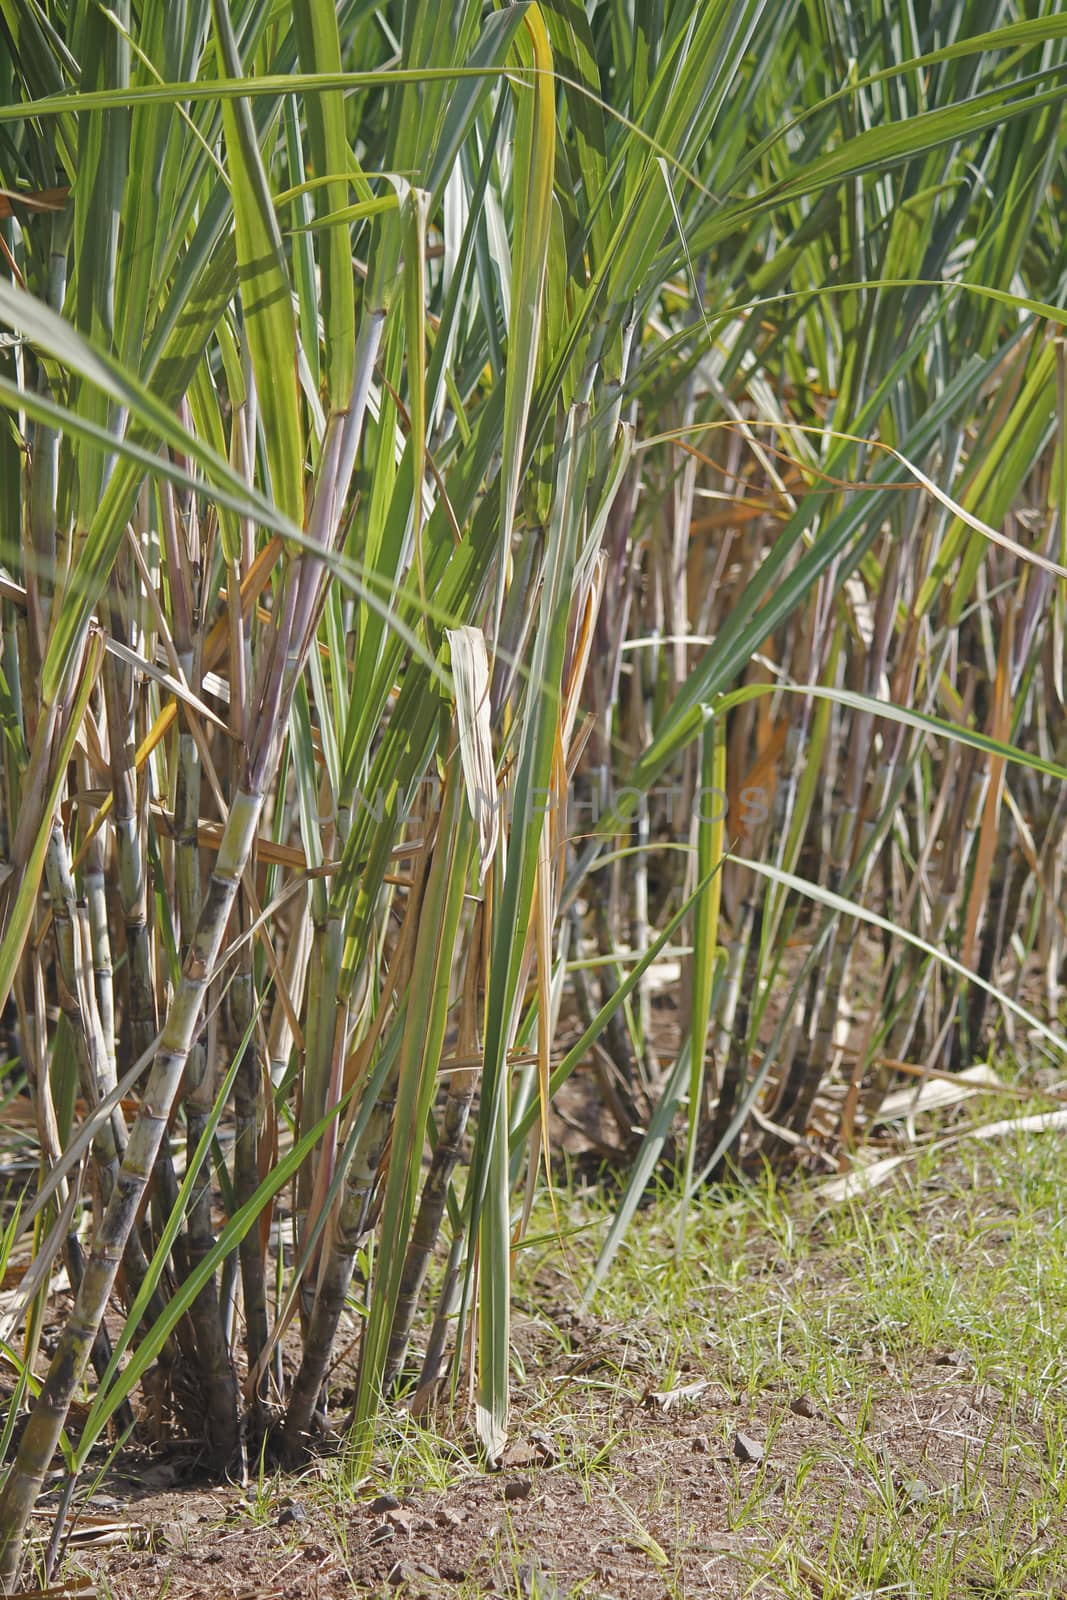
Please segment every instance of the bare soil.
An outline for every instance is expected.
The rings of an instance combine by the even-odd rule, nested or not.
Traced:
[[[768,1596],[782,1593],[772,1577],[752,1579],[774,1541],[773,1506],[795,1493],[798,1466],[808,1463],[803,1492],[812,1516],[802,1541],[782,1555],[810,1572],[813,1593],[820,1593],[820,1540],[840,1517],[856,1525],[891,1493],[920,1541],[930,1509],[982,1473],[990,1517],[1006,1516],[1027,1494],[1027,1453],[1018,1449],[1019,1418],[1006,1419],[996,1393],[974,1385],[948,1359],[911,1374],[906,1393],[890,1373],[883,1374],[882,1399],[861,1427],[865,1444],[885,1469],[882,1483],[856,1476],[854,1446],[843,1435],[861,1426],[857,1415],[797,1414],[790,1402],[809,1410],[801,1396],[769,1392],[744,1411],[728,1404],[713,1383],[695,1402],[680,1401],[665,1414],[655,1402],[600,1416],[591,1407],[580,1452],[604,1451],[591,1476],[568,1464],[568,1438],[542,1443],[543,1412],[535,1434],[519,1421],[509,1463],[500,1474],[460,1473],[454,1484],[325,1509],[322,1489],[305,1480],[273,1485],[272,1501],[259,1513],[239,1487],[168,1491],[130,1485],[129,1497],[93,1496],[92,1521],[118,1518],[123,1549],[73,1548],[70,1563],[104,1582],[116,1600],[168,1595],[177,1600],[268,1600],[365,1593],[434,1596],[465,1592],[506,1596],[582,1593],[658,1600],[667,1595]],[[755,1498],[762,1506],[757,1523],[748,1528],[744,1510]],[[1039,1428],[1023,1425],[1036,1451],[1044,1448]],[[1063,1542],[1064,1530],[1048,1529],[1037,1537]],[[791,1531],[783,1520],[777,1532],[786,1547]],[[738,1459],[763,1450],[762,1461]],[[1066,1550],[1060,1580],[1067,1586]]]

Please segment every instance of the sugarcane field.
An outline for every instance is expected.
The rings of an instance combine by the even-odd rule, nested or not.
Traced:
[[[43,1600],[1067,1600],[1067,10],[1039,0],[0,0],[0,1597]]]

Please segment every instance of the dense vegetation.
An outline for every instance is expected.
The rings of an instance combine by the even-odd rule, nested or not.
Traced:
[[[352,1462],[365,1462],[382,1396],[412,1381],[417,1409],[472,1374],[476,1431],[491,1462],[507,1436],[511,1247],[550,1158],[549,1096],[590,1061],[627,1181],[588,1287],[603,1277],[647,1182],[666,1162],[684,1192],[744,1161],[845,1160],[900,1068],[968,1065],[997,1016],[1054,1052],[1064,959],[1064,627],[1067,569],[1063,198],[1067,21],[1054,7],[962,0],[932,8],[847,0],[477,3],[225,0],[100,7],[83,0],[0,0],[0,723],[0,987],[32,1112],[41,1183],[10,1216],[0,1258],[25,1268],[0,1322],[14,1392],[0,1436],[11,1462],[0,1502],[0,1583],[14,1580],[24,1527],[57,1446],[79,1466],[144,1383],[175,1427],[206,1435],[219,1468],[266,1432],[286,1460],[306,1451],[344,1317],[361,1327]],[[60,1262],[78,1296],[49,1366],[40,1347],[43,1307]],[[677,1047],[654,1028],[648,975],[680,958]]]

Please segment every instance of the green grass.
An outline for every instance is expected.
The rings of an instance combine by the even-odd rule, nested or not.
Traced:
[[[681,1372],[679,1351],[701,1345],[714,1353],[718,1378],[738,1394],[787,1378],[835,1386],[813,1390],[828,1404],[848,1381],[852,1362],[865,1345],[888,1362],[942,1350],[961,1350],[982,1379],[1011,1351],[1014,1383],[1047,1372],[1054,1383],[1067,1372],[1055,1307],[1067,1288],[1067,1216],[1062,1189],[1067,1166],[1062,1138],[1052,1132],[941,1155],[919,1153],[902,1178],[865,1199],[827,1206],[820,1202],[817,1181],[785,1194],[770,1177],[740,1199],[699,1198],[687,1220],[684,1247],[674,1256],[669,1202],[637,1214],[625,1260],[606,1282],[595,1304],[603,1322],[629,1327],[664,1367],[666,1386]],[[589,1220],[586,1200],[571,1203],[568,1220]],[[1018,1113],[1018,1104],[1004,1103],[1004,1114]]]
[[[1067,1367],[1060,1315],[1067,1291],[1067,1146],[1056,1133],[961,1148],[949,1156],[919,1156],[906,1177],[861,1201],[825,1207],[815,1185],[785,1194],[770,1180],[729,1201],[701,1198],[693,1204],[680,1259],[673,1259],[673,1207],[664,1201],[637,1215],[622,1257],[595,1304],[596,1321],[623,1368],[610,1392],[611,1407],[637,1404],[649,1385],[663,1391],[706,1377],[715,1400],[709,1438],[723,1450],[751,1412],[768,1454],[760,1470],[734,1466],[728,1527],[758,1546],[747,1560],[756,1592],[807,1596],[816,1570],[829,1597],[865,1592],[923,1596],[1053,1593],[1067,1581],[1060,1531],[1067,1508],[1063,1447],[1067,1422]],[[980,1406],[981,1422],[945,1476],[916,1464],[917,1443],[906,1438],[910,1417],[918,1436],[938,1393],[965,1390]],[[802,1393],[810,1397],[827,1421],[827,1440],[776,1467],[776,1439],[789,1436],[789,1401]],[[667,1476],[651,1506],[670,1519],[672,1484]],[[569,1221],[588,1220],[594,1204],[587,1196],[566,1206]],[[582,1243],[574,1242],[576,1285],[582,1282]],[[847,1503],[837,1518],[833,1501],[846,1483]],[[689,1407],[707,1427],[704,1403]]]

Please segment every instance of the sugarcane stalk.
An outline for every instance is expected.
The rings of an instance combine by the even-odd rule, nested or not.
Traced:
[[[312,1418],[325,1377],[359,1246],[369,1227],[380,1171],[391,1134],[404,1053],[401,1048],[389,1070],[349,1162],[335,1224],[321,1269],[312,1312],[308,1324],[300,1367],[289,1400],[281,1436],[282,1454],[295,1461],[305,1450]],[[424,844],[413,878],[398,957],[398,970],[414,977],[414,955],[407,957],[413,931],[421,927],[427,903],[437,907],[451,842],[436,831],[426,826]],[[423,1030],[420,1048],[439,1049],[444,1030],[444,1017],[429,1018],[410,1009],[428,1000],[409,994],[404,1039],[407,1043],[411,1029]],[[434,937],[442,937],[440,926],[435,926]]]
[[[91,838],[87,855],[84,877],[90,932],[95,997],[103,1044],[107,1060],[109,1086],[117,1082],[117,1069],[113,967],[105,875],[104,836],[99,830]],[[90,787],[88,762],[82,760],[82,781],[86,790]],[[91,809],[86,821],[91,824],[96,812]]]
[[[114,1088],[116,1081],[105,1049],[91,987],[85,978],[85,951],[67,845],[61,824],[54,823],[46,855],[46,879],[52,899],[53,923],[58,956],[60,998],[71,1024],[83,1093],[89,1105],[94,1105]],[[101,1201],[106,1204],[111,1196],[128,1137],[121,1108],[117,1104],[94,1138],[92,1147]],[[148,1264],[136,1229],[124,1243],[124,1266],[130,1289],[135,1294],[148,1273]],[[163,1304],[156,1293],[150,1303],[150,1315],[159,1315]]]
[[[77,901],[63,825],[57,820],[52,827],[45,859],[46,880],[51,898],[60,983],[60,1001],[71,1022],[83,1094],[92,1107],[114,1086],[94,1000],[83,981]],[[120,1106],[116,1106],[93,1142],[105,1203],[109,1195],[113,1171],[125,1148],[127,1134]]]
[[[740,918],[727,944],[727,958],[712,1058],[715,1065],[716,1091],[721,1093],[732,1040],[734,1036],[747,943],[747,932],[744,918]]]
[[[72,1400],[83,1377],[95,1335],[103,1319],[127,1239],[131,1234],[200,1020],[209,981],[214,971],[239,882],[252,850],[263,805],[263,789],[249,786],[234,796],[197,930],[174,996],[146,1088],[142,1110],[132,1130],[122,1167],[87,1263],[82,1284],[29,1420],[0,1498],[0,1586],[12,1588],[21,1561],[26,1527],[57,1445]]]
[[[933,850],[942,805],[947,802],[948,786],[955,776],[955,800],[948,827],[948,847],[939,891],[933,896],[927,922],[922,921],[922,902],[916,897],[914,919],[917,929],[930,944],[938,945],[945,942],[955,909],[955,841],[959,836],[959,822],[973,765],[973,753],[968,750],[950,752],[940,798],[929,821],[929,831],[919,854],[920,869],[924,871]],[[887,1055],[894,1060],[908,1059],[920,1027],[932,979],[932,962],[907,943],[886,982],[889,994],[903,988],[898,1015],[893,1025],[887,1045]],[[883,1066],[877,1070],[862,1097],[864,1113],[868,1120],[876,1114],[891,1086],[893,1069]],[[920,825],[919,811],[916,807],[916,824]]]
[[[305,1036],[305,1056],[298,1116],[298,1136],[317,1123],[325,1111],[334,1054],[336,1015],[344,940],[344,925],[340,916],[333,914],[317,919],[317,896],[313,893],[311,913],[313,932],[308,973],[308,1006]],[[294,1219],[298,1248],[302,1248],[306,1234],[307,1216],[315,1186],[316,1165],[308,1161],[299,1171],[295,1187]],[[313,1287],[306,1277],[301,1286],[301,1318],[304,1329],[312,1310]],[[331,1146],[319,1150],[319,1160],[325,1159]]]
[[[258,1185],[258,1095],[261,1073],[255,1030],[250,1031],[254,1007],[254,986],[251,945],[246,941],[241,952],[239,970],[233,985],[231,1004],[234,1027],[244,1044],[235,1082],[235,1110],[234,1183],[237,1202],[240,1206],[250,1200]],[[245,1321],[245,1343],[249,1372],[255,1371],[267,1342],[268,1330],[264,1263],[258,1228],[248,1230],[240,1241],[239,1250]],[[257,1403],[262,1397],[262,1387],[254,1392]],[[246,913],[242,920],[247,925],[249,919]]]
[[[147,917],[147,875],[137,819],[137,783],[134,758],[136,740],[130,669],[109,654],[104,657],[102,672],[110,742],[109,754],[113,802],[112,813],[120,901],[124,923],[127,960],[127,1004],[122,1025],[128,1034],[122,1062],[139,1060],[156,1036],[158,1022],[150,935]],[[113,594],[110,607],[111,636],[124,640],[126,632],[117,598]]]
[[[405,1358],[416,1309],[437,1240],[446,1207],[449,1186],[460,1157],[462,1143],[480,1073],[473,1070],[454,1074],[444,1112],[438,1141],[425,1182],[411,1239],[408,1247],[384,1374],[383,1387],[387,1393],[399,1377]]]
[[[1065,843],[1067,836],[1067,788],[1062,787],[1051,809],[1044,835],[1046,842],[1044,848],[1045,872],[1052,908],[1058,908],[1064,905]],[[1051,1015],[1057,1014],[1061,988],[1064,978],[1062,961],[1064,945],[1064,935],[1062,923],[1053,911],[1047,922],[1047,946],[1044,968],[1049,1011]],[[1063,762],[1062,750],[1057,757]]]
[[[239,1441],[238,1387],[223,1328],[215,1274],[210,1275],[189,1309],[196,1336],[197,1359],[204,1388],[205,1416],[211,1457],[223,1467],[235,1456]],[[201,872],[199,842],[200,764],[198,746],[183,720],[178,737],[178,777],[175,804],[175,865],[178,907],[181,920],[181,957],[187,960],[201,912]],[[184,1074],[183,1099],[188,1151],[198,1148],[209,1118],[214,1098],[214,1071],[203,1032],[191,1044]],[[185,1243],[188,1271],[194,1271],[212,1249],[215,1239],[211,1210],[211,1163],[205,1160],[190,1191]],[[187,677],[195,665],[190,654],[180,661]]]
[[[717,1148],[732,1120],[748,1070],[749,1031],[752,1002],[758,982],[762,916],[762,905],[757,906],[756,898],[757,888],[754,884],[743,905],[739,941],[746,952],[729,1053],[725,1065],[716,1111],[708,1137],[708,1149]],[[708,1177],[713,1183],[721,1178],[727,1160],[725,1151]]]
[[[628,1127],[621,1127],[624,1145],[629,1143],[628,1133],[643,1121],[637,1107],[644,1088],[642,1081],[642,1067],[629,1030],[624,1007],[613,1012],[604,1030],[603,1045],[615,1071]],[[600,950],[616,949],[621,942],[616,924],[611,920],[610,905],[606,907],[592,878],[586,886],[586,898],[593,915]],[[608,963],[596,974],[601,997],[599,1005],[590,1007],[589,1017],[582,1016],[587,1025],[593,1013],[605,1004],[623,980],[623,973],[615,963]]]
[[[415,1410],[423,1408],[431,1390],[438,1382],[444,1371],[444,1358],[449,1326],[454,1319],[460,1298],[461,1276],[466,1250],[466,1232],[460,1227],[453,1236],[441,1287],[439,1291],[431,1330],[423,1360],[416,1392]]]
[[[36,970],[28,986],[20,976],[15,981],[14,989],[27,1082],[35,1115],[43,1171],[53,1170],[60,1160],[61,1148],[43,1044],[43,1030],[37,1025],[44,997],[39,962],[32,962]],[[72,1288],[76,1291],[84,1270],[84,1258],[77,1232],[77,1222],[72,1214],[63,1242],[64,1258]],[[101,1326],[93,1343],[90,1359],[97,1376],[103,1377],[111,1358],[111,1345],[106,1330]],[[58,1215],[63,1213],[68,1198],[68,1186],[65,1180],[58,1185],[55,1202]],[[26,991],[37,994],[37,1002],[30,1005]],[[33,1356],[27,1350],[26,1358],[29,1363]]]
[[[310,949],[310,916],[306,903],[298,902],[294,917],[294,923],[289,932],[283,965],[284,980],[295,1007],[300,1010],[302,996],[305,990]],[[294,1042],[293,1028],[286,1008],[278,1002],[272,1010],[268,1033],[267,1059],[271,1085],[276,1089],[281,1085],[287,1071]]]
[[[381,1162],[387,1146],[396,1102],[396,1075],[394,1071],[384,1085],[346,1174],[344,1189],[305,1332],[300,1366],[289,1397],[281,1437],[282,1459],[297,1461],[305,1450],[322,1385],[325,1380],[359,1245],[367,1232]]]
[[[831,974],[816,1027],[813,1057],[814,1068],[802,1084],[793,1108],[791,1126],[796,1133],[803,1135],[819,1084],[829,1071],[835,1048],[835,1034],[856,941],[858,924],[850,919],[845,926],[837,928]],[[857,851],[861,862],[856,897],[864,903],[878,854],[874,846],[877,835],[888,830],[893,814],[891,792],[902,741],[897,739],[878,769],[859,824]]]
[[[282,1455],[294,1460],[303,1455],[311,1421],[328,1367],[334,1339],[361,1239],[369,1226],[380,1161],[388,1142],[395,1102],[398,1068],[392,1069],[382,1086],[345,1173],[344,1184],[326,1260],[322,1267],[305,1328],[301,1364],[287,1406],[281,1441]],[[413,873],[405,924],[394,960],[397,988],[410,970],[411,931],[416,926],[423,896],[427,850],[423,850]]]
[[[1017,871],[1015,858],[1009,855],[1005,862],[1004,871],[991,885],[985,911],[986,919],[975,969],[977,976],[992,984],[1007,931],[1015,927],[1023,875]],[[989,1001],[988,989],[976,984],[970,988],[955,1037],[951,1061],[951,1070],[957,1070],[970,1065],[976,1054]]]

